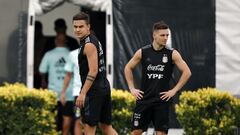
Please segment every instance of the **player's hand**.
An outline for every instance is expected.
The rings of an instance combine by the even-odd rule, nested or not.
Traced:
[[[64,106],[66,102],[65,99],[65,92],[62,92],[61,94],[60,101],[63,106]]]
[[[81,94],[77,97],[76,102],[76,106],[81,108],[84,107],[85,100],[86,96],[84,93],[79,93]]]
[[[172,89],[173,90],[165,91],[167,92],[162,92],[160,93],[160,97],[162,100],[166,100],[167,101],[171,98],[176,94],[176,91]]]
[[[138,100],[142,99],[143,97],[144,92],[138,89],[132,88],[131,87],[130,91],[133,96]]]

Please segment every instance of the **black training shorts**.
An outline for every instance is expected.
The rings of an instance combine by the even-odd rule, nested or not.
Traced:
[[[155,129],[155,131],[162,131],[166,133],[168,132],[168,128],[169,128],[168,124],[169,122],[168,115],[169,111],[169,107],[168,103],[165,102],[166,103],[143,104],[138,104],[135,106],[132,118],[132,130],[138,130],[140,129],[144,131],[147,130],[148,126],[149,126],[150,122],[152,122]]]
[[[74,102],[72,101],[66,101],[66,102],[64,106],[60,103],[62,102],[58,102],[58,112],[61,112],[63,116],[70,116],[70,117],[74,116],[74,111],[73,110],[74,106]]]
[[[86,96],[85,101],[84,107],[81,109],[82,119],[83,123],[85,123],[91,126],[95,126],[99,123],[98,122],[111,125],[111,95],[109,94],[106,95],[92,96]]]

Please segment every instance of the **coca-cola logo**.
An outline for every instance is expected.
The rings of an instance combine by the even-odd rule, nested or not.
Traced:
[[[164,71],[164,67],[166,66],[163,65],[157,65],[155,66],[151,64],[149,64],[147,68],[148,71]]]

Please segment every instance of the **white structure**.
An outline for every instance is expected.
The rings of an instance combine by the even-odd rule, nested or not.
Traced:
[[[220,0],[216,0],[216,88],[228,91],[234,95],[236,95],[240,97],[240,86],[238,81],[240,80],[240,66],[239,68],[240,62],[240,28],[240,1],[234,0],[230,1]]]

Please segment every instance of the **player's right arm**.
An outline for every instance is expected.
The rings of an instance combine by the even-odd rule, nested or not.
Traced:
[[[133,70],[140,62],[142,58],[142,51],[143,50],[139,49],[130,60],[126,65],[124,70],[125,74],[125,78],[126,78],[129,89],[133,96],[135,96],[136,99],[140,99],[142,98],[144,93],[140,90],[135,88],[134,83],[133,74]]]
[[[66,72],[64,80],[63,87],[61,94],[60,100],[63,106],[64,104],[65,106],[66,101],[65,100],[65,96],[66,92],[71,80],[72,76],[72,72]]]
[[[65,102],[66,91],[69,89],[67,89],[70,83],[72,78],[73,78],[73,70],[74,66],[72,52],[70,52],[66,61],[67,61],[64,67],[65,72],[66,72],[65,76],[62,90],[60,100],[63,106],[64,104],[65,106],[66,100]]]
[[[88,63],[89,70],[87,75],[86,80],[84,83],[79,96],[77,98],[76,102],[76,106],[81,107],[83,107],[85,103],[85,99],[87,94],[91,87],[98,73],[98,54],[96,46],[92,43],[87,43],[85,46],[84,50],[83,50],[85,55],[86,55]]]

